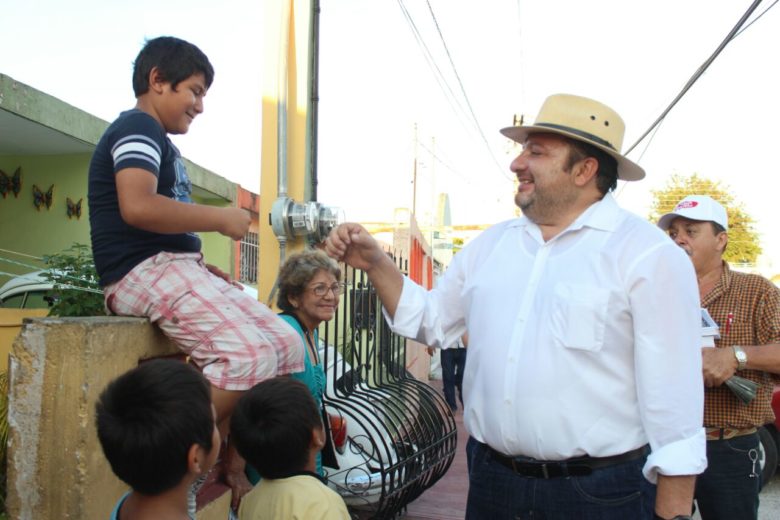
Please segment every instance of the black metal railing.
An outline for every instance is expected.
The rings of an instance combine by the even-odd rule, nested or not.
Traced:
[[[333,320],[323,326],[321,337],[330,348],[325,349],[322,361],[326,369],[327,387],[324,401],[328,412],[346,418],[348,436],[338,468],[326,468],[329,484],[339,492],[351,510],[362,518],[386,519],[396,517],[404,510],[407,504],[418,497],[444,475],[453,460],[457,441],[456,426],[449,408],[439,394],[426,383],[415,379],[406,369],[407,340],[392,333],[383,316],[381,304],[364,272],[347,267],[343,276],[348,288],[342,303]]]

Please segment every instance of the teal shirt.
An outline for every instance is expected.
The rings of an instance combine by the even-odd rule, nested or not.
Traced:
[[[301,324],[294,316],[286,314],[280,314],[279,316],[296,330],[300,336],[302,341],[301,346],[304,350],[304,370],[296,373],[290,374],[290,376],[303,382],[309,389],[319,409],[322,409],[322,401],[326,383],[325,374],[318,358],[314,360],[311,359],[306,337],[304,330]],[[246,474],[250,482],[254,485],[260,480],[260,474],[249,464],[246,465]],[[324,476],[321,458],[321,454],[318,452],[316,460],[316,471],[318,475]],[[318,333],[316,329],[313,333],[313,339],[315,350],[317,353],[318,341]]]
[[[311,360],[305,332],[301,324],[294,316],[286,314],[280,314],[281,318],[295,329],[300,335],[305,354],[304,359],[304,371],[291,374],[292,377],[301,381],[307,386],[312,394],[319,409],[322,409],[322,400],[326,383],[325,374],[318,356],[315,360]],[[318,452],[316,462],[317,475],[323,476],[324,472],[322,467],[321,454]],[[318,331],[314,330],[312,336],[315,352],[317,352],[318,346]]]

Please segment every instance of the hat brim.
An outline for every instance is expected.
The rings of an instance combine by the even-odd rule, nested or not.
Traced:
[[[672,212],[664,215],[658,220],[657,225],[661,230],[667,231],[671,224],[673,220],[677,218],[683,216],[676,213]]]
[[[609,147],[587,139],[573,132],[568,132],[564,129],[544,126],[512,126],[499,130],[503,135],[516,142],[523,144],[531,133],[550,133],[559,134],[580,142],[584,142],[603,151],[612,157],[617,161],[618,173],[618,179],[626,181],[638,181],[645,177],[645,170],[637,164],[624,157],[620,153]]]

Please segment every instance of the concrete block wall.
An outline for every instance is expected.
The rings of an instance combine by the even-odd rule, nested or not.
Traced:
[[[107,383],[145,359],[178,354],[177,348],[144,318],[96,317],[92,318],[43,318],[26,320],[13,346],[10,358],[8,480],[7,513],[11,520],[54,519],[107,519],[117,500],[128,488],[114,476],[101,450],[95,429],[94,404]],[[199,520],[227,517],[228,493],[198,513]]]

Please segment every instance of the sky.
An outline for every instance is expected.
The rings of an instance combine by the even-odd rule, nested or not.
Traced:
[[[521,114],[531,122],[547,95],[563,92],[587,96],[609,104],[622,115],[627,127],[623,150],[635,142],[666,107],[752,4],[750,0],[544,0],[321,0],[318,201],[341,207],[350,221],[392,221],[395,208],[412,206],[413,191],[421,220],[433,215],[439,193],[449,193],[453,224],[489,224],[514,216],[512,176],[508,166],[518,149],[497,131]],[[209,57],[216,70],[215,80],[205,100],[205,112],[197,118],[188,134],[173,139],[187,158],[251,190],[259,191],[263,59],[263,6],[255,0],[190,1],[0,0],[0,26],[5,42],[0,53],[0,72],[109,121],[134,104],[131,83],[132,62],[146,38],[170,34],[196,43]],[[628,155],[647,170],[646,180],[619,184],[616,194],[620,205],[646,217],[654,190],[662,188],[671,174],[695,174],[722,182],[755,220],[765,252],[764,265],[780,273],[780,232],[776,230],[778,179],[776,154],[780,113],[780,71],[773,57],[780,48],[780,8],[773,8],[731,42],[653,134]],[[751,18],[773,5],[774,0],[764,0]]]

